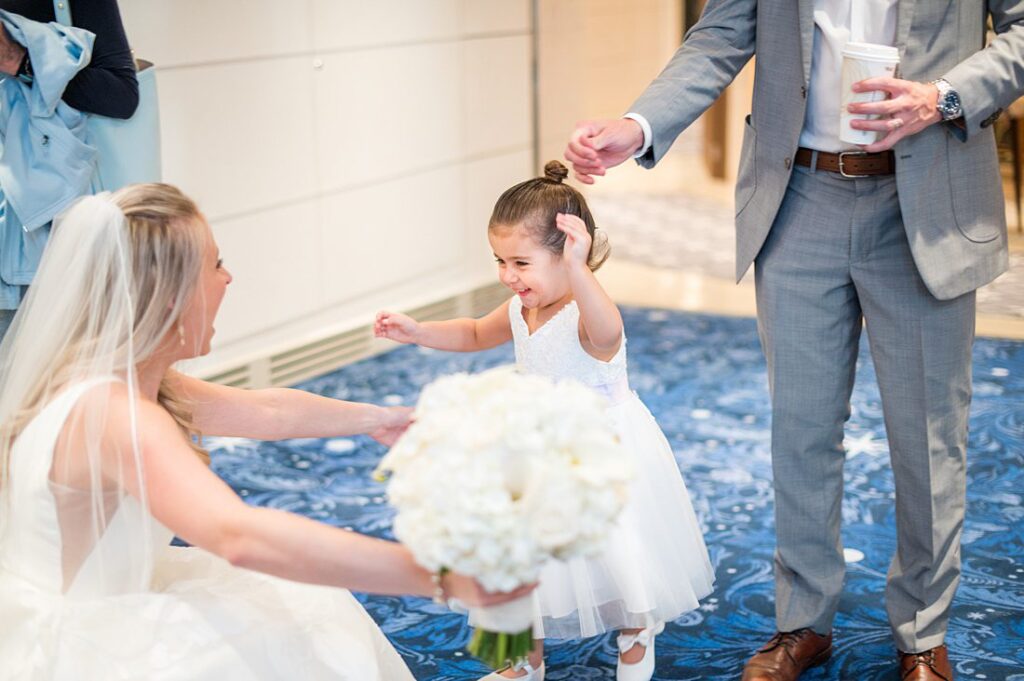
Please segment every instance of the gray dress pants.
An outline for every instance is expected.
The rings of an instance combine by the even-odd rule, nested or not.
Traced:
[[[924,286],[911,256],[892,175],[851,180],[832,173],[797,167],[771,231],[755,265],[759,332],[767,362],[772,400],[772,446],[777,542],[775,565],[777,627],[783,632],[809,626],[820,633],[830,631],[846,573],[840,538],[844,453],[843,442],[861,330],[866,328],[880,388],[896,491],[895,517],[898,545],[887,576],[886,605],[897,647],[906,652],[919,652],[943,643],[952,599],[960,578],[960,541],[965,505],[967,419],[971,392],[971,352],[974,334],[975,296],[972,292],[951,300],[936,300]]]

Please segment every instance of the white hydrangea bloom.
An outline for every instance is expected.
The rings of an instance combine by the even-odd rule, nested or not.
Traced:
[[[395,533],[425,568],[435,571],[443,567],[476,577],[489,591],[507,591],[536,580],[543,565],[552,558],[562,560],[599,551],[623,507],[631,471],[617,437],[606,418],[603,398],[580,384],[520,374],[509,368],[500,368],[475,375],[459,374],[441,378],[425,388],[415,410],[415,421],[383,459],[377,473],[391,473],[387,496],[398,511],[394,526]]]

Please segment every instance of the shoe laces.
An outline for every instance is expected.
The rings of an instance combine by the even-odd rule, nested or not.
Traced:
[[[915,657],[917,661],[923,661],[931,666],[933,666],[936,662],[934,649],[930,649],[921,653],[916,653]]]
[[[903,678],[907,678],[912,673],[920,666],[924,665],[941,678],[946,679],[938,670],[938,663],[936,657],[937,647],[918,653],[903,653],[912,658],[913,664],[909,666],[903,674]]]
[[[781,646],[789,651],[800,642],[809,630],[807,629],[802,629],[790,632],[777,632],[768,645]]]
[[[800,642],[811,630],[806,628],[788,632],[777,632],[769,642],[762,650],[766,651],[780,646],[784,650],[791,660],[796,661],[794,653],[794,649]]]
[[[910,653],[913,659],[913,665],[912,669],[920,664],[924,664],[933,669],[936,665],[935,648],[918,653]]]

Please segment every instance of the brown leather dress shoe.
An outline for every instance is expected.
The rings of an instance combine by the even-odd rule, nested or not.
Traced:
[[[954,681],[953,672],[948,657],[948,651],[945,644],[919,653],[909,653],[899,652],[900,677],[902,681]]]
[[[743,670],[742,681],[796,681],[803,671],[824,663],[830,658],[832,651],[832,634],[821,636],[807,627],[791,632],[779,632],[747,662]]]

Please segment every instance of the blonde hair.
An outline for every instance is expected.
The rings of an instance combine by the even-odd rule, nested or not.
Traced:
[[[130,185],[114,193],[112,199],[124,213],[132,251],[133,283],[132,289],[136,302],[136,335],[137,361],[147,358],[179,321],[180,316],[196,292],[206,245],[201,214],[196,204],[176,187],[165,183]],[[194,424],[190,403],[174,389],[170,381],[165,376],[159,387],[158,402],[172,417],[186,436],[193,450],[207,465],[210,460],[208,452],[201,446],[201,434]]]
[[[106,197],[85,198],[54,223],[51,238],[33,285],[12,328],[13,336],[2,344],[6,354],[0,378],[16,377],[20,393],[0,402],[0,476],[6,476],[11,445],[30,420],[67,385],[94,377],[98,367],[126,367],[144,362],[160,348],[197,291],[206,244],[204,222],[196,204],[173,185],[154,183],[130,185]],[[209,456],[201,446],[188,401],[176,393],[166,376],[159,387],[158,401],[175,420],[199,457],[209,463]],[[44,301],[61,301],[62,317],[47,324]],[[80,274],[68,281],[61,281],[62,267]],[[31,358],[31,362],[19,362],[19,357]],[[123,328],[115,320],[126,319]]]

